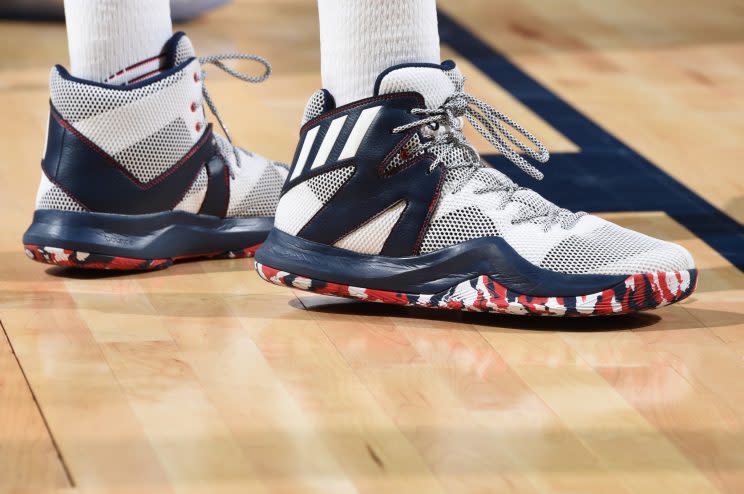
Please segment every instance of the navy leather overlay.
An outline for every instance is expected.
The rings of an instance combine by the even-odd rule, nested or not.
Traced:
[[[429,174],[429,167],[433,159],[430,155],[423,155],[414,162],[390,175],[383,175],[380,165],[388,159],[391,151],[399,146],[409,135],[392,133],[393,128],[418,119],[409,110],[424,105],[421,96],[414,93],[401,93],[370,98],[354,105],[340,108],[322,117],[322,127],[327,127],[329,121],[345,114],[349,115],[339,136],[331,157],[338,155],[360,113],[367,108],[382,106],[367,131],[355,156],[347,160],[309,170],[309,165],[295,182],[344,166],[355,165],[354,174],[324,208],[320,210],[298,235],[309,240],[330,245],[369,220],[387,207],[401,200],[406,201],[406,206],[380,254],[391,256],[403,256],[415,254],[420,242],[420,235],[436,200],[443,173],[441,166]],[[315,125],[309,125],[303,128],[304,133]]]
[[[42,167],[48,178],[66,191],[82,205],[91,211],[124,214],[143,214],[170,210],[181,200],[201,169],[215,154],[212,138],[212,128],[210,124],[200,139],[182,159],[161,176],[145,184],[140,182],[110,156],[67,123],[52,106],[49,122],[47,153],[42,162]]]
[[[574,296],[597,292],[616,285],[628,276],[602,275],[577,275],[558,273],[540,268],[530,263],[519,255],[501,237],[490,237],[475,239],[425,255],[398,257],[366,255],[310,241],[284,233],[274,228],[266,241],[256,255],[256,260],[262,264],[295,274],[324,281],[360,287],[416,294],[433,294],[480,275],[490,275],[501,284],[514,291],[531,296]]]
[[[199,213],[222,217],[226,215],[229,202],[229,175],[228,170],[221,156],[215,155],[207,164],[208,182],[208,186],[206,194]]]

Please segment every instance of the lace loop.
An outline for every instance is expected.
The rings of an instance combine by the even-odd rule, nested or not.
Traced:
[[[465,120],[493,146],[523,172],[538,180],[544,179],[543,173],[525,159],[520,152],[541,164],[547,163],[550,157],[548,150],[535,136],[507,115],[487,103],[464,92],[464,77],[458,72],[449,72],[456,89],[440,108],[415,108],[410,112],[423,118],[394,128],[392,133],[398,133],[415,128],[423,129],[422,133],[430,138],[421,145],[422,149],[436,149],[436,158],[430,167],[430,172],[445,162],[444,158],[456,149],[462,150],[466,159],[452,160],[446,165],[448,169],[463,168],[468,169],[452,190],[457,194],[483,167],[479,153],[465,138],[463,130]],[[571,226],[587,213],[574,213],[558,207],[541,197],[543,203],[527,202],[519,192],[534,193],[530,189],[519,187],[504,176],[502,181],[489,175],[488,183],[473,192],[479,194],[495,191],[504,192],[503,208],[511,201],[522,203],[522,207],[513,225],[540,218],[546,230],[558,221],[565,229]],[[525,138],[526,142],[515,135],[512,131]]]
[[[226,54],[212,55],[197,58],[202,67],[208,64],[212,64],[223,71],[232,76],[243,81],[251,83],[259,83],[265,81],[271,74],[272,69],[270,63],[264,58],[260,56],[251,54],[231,53]],[[231,178],[235,178],[235,172],[231,163],[226,154],[228,150],[225,148],[230,148],[235,158],[235,166],[240,167],[241,161],[239,149],[233,142],[231,135],[206,87],[206,81],[207,73],[203,67],[201,73],[202,81],[202,92],[203,98],[212,113],[215,117],[224,133],[228,142],[224,143],[215,136],[216,145],[228,168]],[[241,72],[231,67],[224,63],[225,60],[248,60],[255,61],[264,66],[265,70],[263,74],[255,76]]]
[[[550,156],[546,147],[531,133],[507,115],[487,103],[464,92],[464,77],[457,72],[455,82],[455,91],[441,107],[433,109],[414,109],[411,113],[426,116],[422,119],[394,128],[393,132],[398,133],[406,130],[435,122],[447,129],[448,139],[454,145],[468,149],[474,163],[480,163],[480,157],[473,147],[467,141],[462,133],[463,125],[462,118],[466,119],[482,136],[502,154],[524,172],[538,180],[543,180],[544,174],[522,157],[517,151],[521,151],[543,165],[548,162]],[[508,129],[512,128],[528,140],[532,147],[518,138]],[[431,147],[443,144],[445,140],[437,138],[426,146]],[[439,158],[436,164],[440,164]]]

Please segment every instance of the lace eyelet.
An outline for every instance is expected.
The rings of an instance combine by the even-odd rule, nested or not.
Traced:
[[[194,82],[198,83],[200,81],[200,77],[198,73],[196,72],[194,72],[193,76]]]
[[[201,122],[196,122],[195,128],[196,130],[196,132],[200,132],[202,128],[202,126]]]
[[[193,101],[190,107],[190,108],[192,112],[196,112],[197,110],[197,103]]]

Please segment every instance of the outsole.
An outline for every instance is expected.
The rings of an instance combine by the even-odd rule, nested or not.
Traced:
[[[563,297],[539,297],[523,295],[508,289],[488,275],[481,275],[434,294],[414,294],[357,287],[317,280],[279,270],[256,262],[256,270],[263,280],[276,284],[317,293],[373,302],[451,310],[523,315],[555,316],[572,317],[618,315],[652,309],[678,302],[686,298],[694,291],[697,281],[697,270],[652,273],[631,275],[615,286],[599,292],[579,296]]]
[[[179,256],[168,258],[146,259],[112,256],[102,254],[85,252],[49,246],[27,245],[25,249],[26,256],[35,261],[51,265],[97,270],[136,271],[150,271],[164,269],[180,261],[205,259],[220,259],[253,257],[260,244],[238,250],[216,252],[184,256]]]

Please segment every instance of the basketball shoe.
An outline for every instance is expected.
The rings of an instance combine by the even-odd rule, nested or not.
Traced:
[[[625,229],[597,217],[561,209],[529,189],[518,186],[498,170],[485,165],[461,131],[466,120],[505,156],[527,173],[539,179],[543,176],[525,157],[544,163],[549,157],[545,147],[527,131],[488,104],[463,92],[464,78],[450,60],[441,65],[409,64],[394,66],[378,76],[372,97],[336,108],[331,94],[322,89],[312,96],[306,108],[297,151],[277,209],[275,226],[256,257],[257,272],[269,282],[315,292],[378,302],[436,308],[506,313],[568,316],[618,314],[657,307],[682,300],[694,290],[697,275],[691,255],[680,246]]]
[[[205,73],[201,64],[210,63],[247,82],[260,82],[270,74],[270,65],[257,55],[230,55],[196,58],[191,42],[183,33],[177,33],[169,40],[160,56],[146,60],[113,74],[104,84],[74,78],[61,66],[53,67],[50,78],[51,104],[46,147],[33,222],[23,237],[27,256],[37,261],[58,265],[100,269],[143,270],[167,267],[175,260],[191,258],[238,257],[251,256],[270,231],[281,188],[287,174],[287,167],[234,146],[204,85]],[[254,77],[242,74],[224,64],[225,59],[250,59],[262,63],[266,71],[262,76]],[[227,137],[213,133],[212,125],[206,122],[204,103],[211,109]]]

